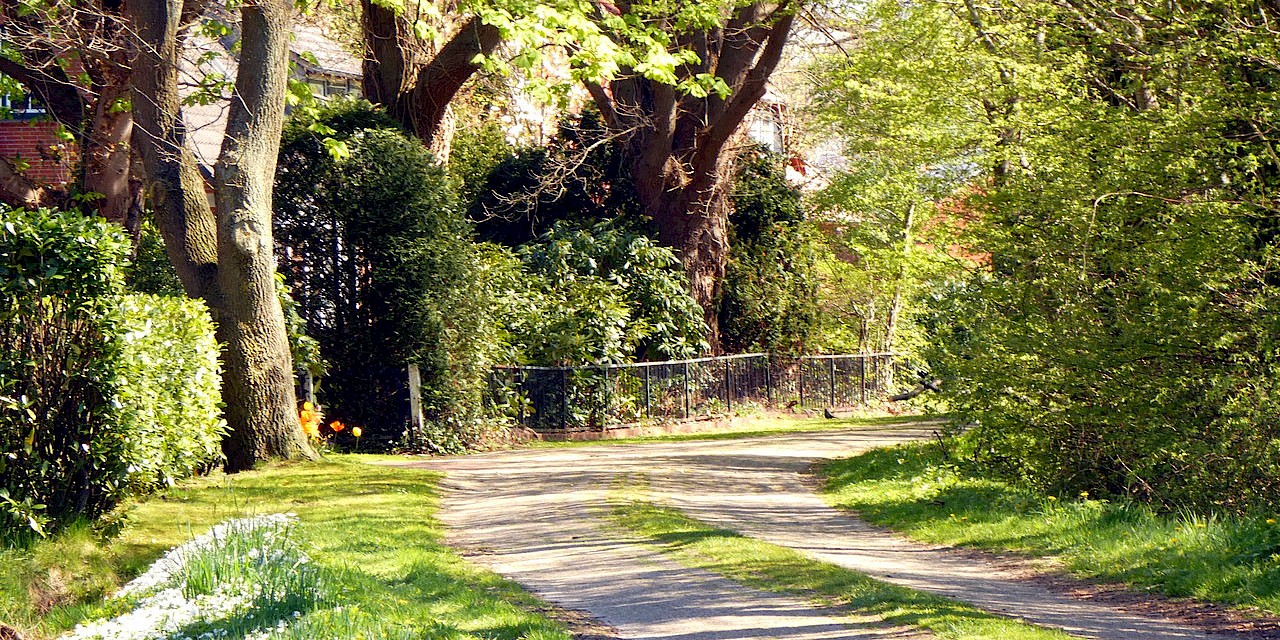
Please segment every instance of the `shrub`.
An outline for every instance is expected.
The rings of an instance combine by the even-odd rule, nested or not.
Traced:
[[[277,252],[285,278],[297,301],[296,309],[331,368],[319,391],[328,416],[362,428],[369,442],[388,444],[406,435],[408,400],[405,366],[412,361],[420,366],[425,415],[432,423],[431,436],[408,445],[436,450],[456,450],[477,413],[481,383],[476,332],[484,327],[474,319],[487,305],[474,298],[484,294],[472,287],[476,265],[475,251],[448,179],[422,144],[404,135],[367,102],[340,101],[295,117],[287,127],[281,148],[275,200]],[[342,142],[349,154],[335,159],[325,139]]]
[[[787,183],[780,156],[757,152],[746,156],[741,164],[732,195],[733,209],[730,215],[732,241],[719,307],[722,345],[730,352],[763,351],[801,353],[816,332],[818,321],[816,262],[816,240],[803,224],[804,215],[798,190]]]
[[[617,220],[605,220],[585,229],[560,221],[536,241],[523,246],[519,253],[529,270],[541,276],[545,325],[528,342],[531,358],[541,363],[578,364],[628,361],[633,358],[674,359],[691,357],[706,349],[705,329],[700,308],[687,292],[683,270],[673,252]]]
[[[0,289],[5,303],[0,309],[0,540],[15,543],[50,524],[55,528],[81,517],[96,518],[130,493],[145,491],[211,464],[218,455],[215,444],[223,431],[217,404],[219,376],[209,318],[198,303],[124,295],[123,266],[130,247],[121,229],[74,212],[4,210],[0,217]]]
[[[125,431],[129,483],[131,490],[142,492],[172,484],[175,480],[208,470],[209,466],[221,457],[220,442],[226,427],[221,416],[219,352],[210,315],[202,302],[190,299],[141,294],[122,296],[115,318],[120,329],[118,359],[112,364]]]

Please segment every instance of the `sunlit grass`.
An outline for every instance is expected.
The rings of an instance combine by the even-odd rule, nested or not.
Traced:
[[[0,551],[0,619],[27,632],[33,638],[52,638],[87,618],[107,613],[97,604],[101,597],[142,571],[165,550],[228,518],[291,511],[299,515],[296,537],[317,565],[343,572],[345,605],[364,612],[389,629],[409,630],[414,637],[555,640],[570,638],[563,626],[531,611],[541,604],[512,583],[470,564],[442,545],[440,524],[433,517],[437,502],[434,486],[440,474],[418,470],[398,469],[362,464],[356,456],[333,456],[321,463],[275,465],[261,471],[197,479],[136,507],[122,535],[104,546],[85,528],[24,551]],[[47,588],[50,603],[36,602],[29,589],[52,572],[60,575],[61,586]]]
[[[636,491],[617,491],[613,497],[611,516],[615,523],[651,541],[686,565],[711,571],[750,587],[807,598],[820,606],[837,607],[859,617],[870,615],[892,626],[908,626],[926,629],[941,638],[973,640],[1060,640],[1070,637],[1064,633],[997,616],[946,598],[879,581],[858,572],[807,557],[794,550],[712,527],[675,510],[642,499]]]
[[[717,440],[726,440],[793,433],[834,431],[861,428],[889,428],[907,426],[921,422],[924,418],[914,415],[889,415],[882,412],[867,410],[849,416],[832,419],[784,415],[764,415],[739,417],[715,425],[714,429],[691,433],[667,433],[633,437],[570,441],[532,441],[520,446],[530,448],[548,448],[586,446],[606,444],[628,444]]]
[[[872,523],[895,529],[916,540],[1057,558],[1069,570],[1084,577],[1122,582],[1172,595],[1258,608],[1280,614],[1280,525],[1271,513],[1248,518],[1156,513],[1144,505],[1102,501],[1083,496],[1062,499],[960,472],[945,463],[937,443],[912,443],[823,464],[818,471],[825,479],[824,496],[835,506],[853,511]]]

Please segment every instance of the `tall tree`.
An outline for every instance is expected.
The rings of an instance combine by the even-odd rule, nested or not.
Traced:
[[[795,0],[779,2],[726,3],[701,7],[701,11],[662,11],[653,6],[620,2],[615,6],[622,24],[643,26],[651,44],[662,49],[635,64],[623,66],[615,77],[604,84],[588,79],[585,84],[630,167],[636,194],[646,214],[658,225],[660,242],[678,251],[690,282],[690,292],[703,309],[712,350],[719,350],[717,306],[729,253],[727,222],[730,205],[728,199],[734,153],[729,144],[754,106],[765,94],[769,78],[780,62],[800,4]],[[602,22],[621,47],[631,47],[636,29],[622,29],[610,16],[613,5],[600,4]]]
[[[679,253],[689,278],[691,293],[703,309],[712,349],[718,349],[716,306],[728,256],[728,191],[733,153],[730,142],[753,107],[765,94],[767,82],[779,63],[799,7],[799,0],[745,3],[714,0],[686,3],[678,8],[655,2],[546,3],[524,8],[479,4],[468,14],[452,15],[449,8],[419,2],[413,12],[374,0],[364,0],[366,49],[365,88],[368,98],[388,106],[393,115],[425,142],[441,147],[438,135],[449,101],[503,40],[514,43],[514,65],[532,68],[541,60],[537,48],[547,43],[562,45],[569,55],[558,63],[574,78],[583,80],[628,164],[642,206],[661,231],[659,240]]]
[[[362,0],[362,32],[367,56],[364,62],[363,85],[366,99],[383,106],[404,128],[433,149],[440,160],[447,160],[450,137],[440,134],[448,116],[450,103],[469,78],[480,68],[480,59],[494,52],[501,40],[500,30],[474,14],[443,13],[431,2],[419,2],[407,7],[371,0]]]
[[[134,27],[137,54],[133,61],[133,117],[141,135],[134,135],[149,177],[156,183],[156,218],[169,255],[188,294],[206,301],[217,325],[217,338],[223,346],[224,376],[223,393],[230,432],[224,443],[228,471],[246,470],[265,458],[315,457],[298,424],[292,365],[282,311],[275,287],[271,197],[285,105],[291,4],[286,0],[247,0],[240,5],[241,34],[238,69],[222,149],[214,171],[214,208],[209,207],[204,181],[186,139],[179,93],[179,67],[187,6],[180,0],[132,0],[126,9]]]
[[[88,2],[0,3],[0,22],[3,26],[4,42],[0,47],[0,73],[17,81],[46,108],[50,117],[64,128],[78,148],[79,170],[72,190],[93,195],[82,199],[83,205],[136,232],[140,210],[141,181],[132,175],[130,140],[132,133],[132,113],[129,107],[130,75],[127,32],[121,0],[95,0]],[[42,185],[35,184],[18,171],[10,159],[0,158],[0,200],[19,206],[35,206],[51,199]]]

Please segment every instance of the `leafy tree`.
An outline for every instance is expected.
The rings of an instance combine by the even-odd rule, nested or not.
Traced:
[[[839,141],[846,164],[812,200],[817,215],[831,230],[832,254],[823,267],[827,349],[909,353],[920,347],[920,335],[903,329],[904,317],[913,317],[921,295],[953,276],[958,265],[944,253],[952,243],[950,217],[956,201],[976,178],[996,142],[985,102],[991,94],[985,79],[998,73],[998,65],[984,49],[970,45],[970,28],[939,2],[908,6],[891,0],[872,3],[841,27],[859,34],[857,45],[842,54],[820,58],[813,68],[813,98],[808,113],[815,134]]]
[[[947,303],[957,311],[933,359],[952,380],[949,402],[961,422],[975,425],[970,456],[989,469],[1058,491],[1134,496],[1166,506],[1232,511],[1273,502],[1280,494],[1276,481],[1275,322],[1274,274],[1277,162],[1269,136],[1278,45],[1265,26],[1277,18],[1273,9],[1246,3],[1134,5],[1102,8],[1067,1],[1048,0],[999,8],[955,7],[955,24],[968,25],[979,54],[996,60],[971,98],[983,105],[996,144],[988,147],[990,182],[970,195],[972,251],[987,254],[986,269]],[[992,110],[990,96],[1004,96]]]
[[[180,59],[190,4],[175,0],[140,0],[125,7],[137,53],[133,60],[131,108],[137,133],[133,138],[147,173],[156,185],[156,222],[187,294],[205,300],[214,318],[224,363],[223,394],[229,431],[223,444],[228,472],[244,470],[267,458],[314,457],[298,422],[292,364],[283,314],[276,290],[271,217],[272,188],[286,94],[291,5],[279,0],[269,0],[239,5],[241,31],[239,64],[221,153],[214,170],[214,204],[211,208],[193,152],[187,147],[179,90]]]

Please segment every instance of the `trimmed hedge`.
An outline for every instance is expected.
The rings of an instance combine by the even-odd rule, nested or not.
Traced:
[[[224,426],[219,416],[220,375],[211,321],[201,303],[175,298],[125,294],[123,270],[130,247],[122,229],[75,212],[0,210],[0,542],[12,543],[81,518],[97,518],[127,496],[155,489],[216,462]]]

